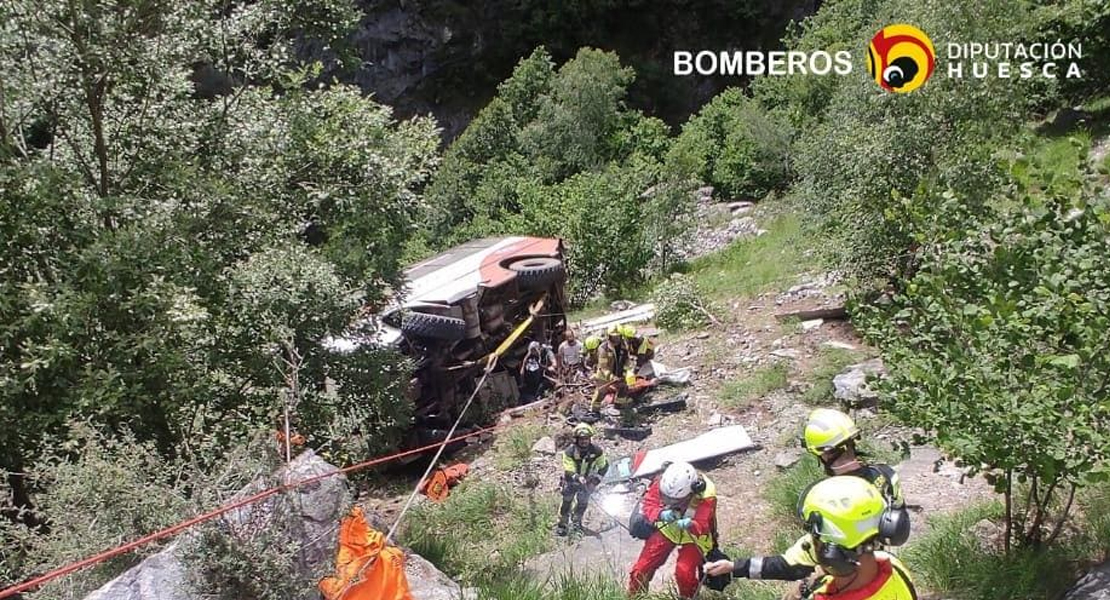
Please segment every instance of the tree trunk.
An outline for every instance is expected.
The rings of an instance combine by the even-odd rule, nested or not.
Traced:
[[[1006,555],[1010,555],[1011,546],[1012,524],[1012,469],[1006,471],[1006,490],[1004,495],[1005,505],[1005,524],[1004,547],[1004,551]]]

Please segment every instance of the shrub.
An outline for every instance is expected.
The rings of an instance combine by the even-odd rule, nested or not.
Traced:
[[[706,306],[705,296],[691,276],[679,273],[673,273],[656,287],[652,295],[652,301],[656,306],[655,320],[658,325],[673,331],[699,328],[708,325],[712,316],[710,308]]]
[[[1104,431],[1110,409],[1104,401],[1103,374],[1110,372],[1105,336],[1110,324],[1110,267],[1104,259],[1110,251],[1110,200],[1090,181],[1078,192],[1066,180],[1035,194],[1021,188],[993,214],[977,218],[960,209],[959,199],[949,193],[937,208],[964,216],[965,225],[925,252],[920,269],[888,310],[875,310],[868,318],[868,335],[881,343],[890,378],[878,385],[891,399],[891,412],[907,422],[926,429],[939,446],[973,467],[984,465],[996,489],[1011,499],[1012,512],[1005,515],[1017,543],[1033,547],[1052,543],[1063,529],[1077,487],[1110,479],[1110,436]],[[1017,485],[1029,485],[1031,494],[1018,494]]]
[[[6,568],[20,567],[7,575],[16,580],[70,563],[173,524],[188,515],[189,472],[184,463],[165,459],[152,444],[139,442],[128,430],[113,438],[85,423],[73,423],[65,438],[48,439],[42,459],[30,469],[32,486],[41,491],[35,495],[35,514],[45,525],[42,529],[6,523],[11,537],[6,534],[2,546]],[[151,544],[95,566],[76,576],[64,577],[46,585],[35,597],[74,599],[81,598],[162,547],[158,544]]]
[[[763,109],[761,105],[747,97],[738,88],[730,88],[720,94],[689,120],[676,140],[667,158],[668,166],[681,175],[710,183],[727,197],[761,198],[769,192],[784,187],[790,176],[788,157],[791,135],[789,128]]]

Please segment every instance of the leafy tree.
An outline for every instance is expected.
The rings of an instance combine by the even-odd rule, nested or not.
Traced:
[[[1110,276],[1104,257],[1110,249],[1110,203],[1091,181],[1077,191],[1070,185],[1052,186],[1042,195],[1020,188],[1012,201],[984,215],[971,212],[954,193],[933,199],[932,211],[952,211],[964,219],[963,226],[949,230],[941,241],[922,250],[922,265],[890,308],[871,315],[869,334],[881,342],[891,377],[885,384],[893,412],[907,422],[925,428],[936,442],[972,468],[985,467],[997,490],[1005,494],[1007,535],[1028,547],[1053,542],[1062,530],[1078,487],[1110,478],[1110,436],[1106,431],[1110,410],[1107,400],[1110,338]]]
[[[12,504],[26,521],[34,492],[21,474],[43,454],[46,435],[64,436],[69,419],[80,419],[151,442],[167,457],[188,453],[209,466],[222,460],[229,443],[259,426],[273,427],[278,395],[289,387],[288,357],[298,356],[300,407],[309,436],[358,431],[384,444],[397,440],[409,417],[394,378],[403,378],[404,364],[396,357],[369,352],[335,356],[319,350],[319,339],[352,323],[362,303],[377,301],[399,277],[402,248],[422,203],[418,194],[435,163],[435,123],[423,118],[397,124],[389,110],[343,85],[310,86],[321,70],[299,64],[295,50],[307,39],[331,44],[354,23],[354,6],[341,0],[170,3],[153,0],[102,0],[79,3],[53,1],[4,3],[0,29],[0,226],[3,234],[0,286],[0,468],[17,474],[9,477]],[[203,65],[221,85],[199,84]],[[352,411],[348,403],[371,403]]]
[[[574,173],[601,168],[614,157],[612,137],[620,128],[624,94],[634,78],[633,70],[621,67],[617,55],[583,47],[573,59],[562,66],[552,82],[550,90],[539,98],[536,119],[525,126],[521,134],[521,142],[525,155],[536,164],[546,181],[559,181]]]
[[[789,178],[788,156],[791,137],[791,131],[737,88],[729,88],[715,98],[687,122],[667,157],[668,166],[684,176],[701,180],[713,185],[728,197],[761,198],[770,191],[784,187]]]

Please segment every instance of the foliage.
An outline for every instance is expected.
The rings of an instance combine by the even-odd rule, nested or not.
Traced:
[[[786,102],[795,115],[806,106],[823,107],[821,117],[810,120],[795,144],[793,165],[800,178],[795,189],[804,205],[818,217],[814,225],[833,240],[831,257],[865,287],[911,275],[917,264],[918,234],[934,235],[933,230],[914,229],[923,224],[905,218],[904,200],[921,194],[923,188],[956,189],[973,212],[1003,180],[994,152],[1014,134],[1027,112],[1055,92],[1049,79],[934,77],[914,94],[886,94],[866,77],[839,77],[816,90],[787,83],[778,84],[767,97]],[[849,48],[862,48],[879,27],[890,22],[912,22],[937,39],[1032,39],[1042,21],[1029,6],[1007,1],[985,0],[958,6],[941,2],[892,0],[877,7],[863,2],[837,3],[796,41],[799,46],[830,44],[838,29]],[[938,214],[938,227],[953,225]]]
[[[597,293],[624,291],[640,283],[647,268],[667,268],[692,225],[693,197],[688,193],[694,183],[665,173],[662,162],[670,143],[667,127],[660,121],[626,109],[622,99],[634,76],[613,54],[586,48],[556,70],[549,55],[541,47],[519,63],[510,78],[499,86],[499,93],[445,152],[442,165],[429,184],[425,235],[428,245],[441,248],[477,237],[518,234],[560,237],[567,242],[572,301],[578,305]]]
[[[189,514],[189,482],[185,461],[164,459],[153,444],[140,442],[128,430],[116,435],[106,435],[85,423],[74,423],[65,435],[45,440],[47,450],[37,463],[28,467],[32,484],[44,491],[36,496],[35,517],[50,526],[44,528],[2,520],[4,564],[13,571],[4,574],[11,581],[85,558],[92,554],[173,524]],[[34,598],[81,598],[125,569],[160,548],[156,543],[94,566],[77,577],[62,578],[42,588]],[[17,509],[6,495],[0,502],[6,513]]]
[[[726,382],[719,393],[722,406],[733,408],[746,408],[753,401],[769,393],[787,386],[789,368],[785,362],[776,361],[770,365],[758,369],[742,379]]]
[[[64,446],[71,421],[89,422],[110,440],[113,435],[176,460],[187,456],[199,473],[224,460],[230,447],[258,427],[274,427],[284,399],[309,441],[347,456],[396,444],[412,417],[399,389],[407,368],[396,356],[367,350],[345,355],[324,353],[319,341],[348,327],[365,303],[380,301],[399,280],[402,250],[421,204],[418,194],[433,168],[438,137],[430,118],[397,123],[390,110],[345,85],[315,85],[322,67],[300,64],[296,50],[307,38],[335,48],[357,16],[352,3],[335,0],[265,1],[233,6],[218,2],[167,3],[157,0],[107,0],[92,2],[10,2],[0,12],[0,232],[0,468],[12,472],[5,502],[20,524],[43,523],[53,535],[82,529],[49,508],[54,487],[71,485],[64,479],[29,481],[21,474],[54,455],[50,439]]]
[[[510,490],[502,484],[475,480],[466,480],[451,491],[447,501],[434,505],[427,504],[416,507],[407,519],[401,541],[452,577],[471,583],[503,580],[517,570],[526,558],[547,551],[552,543],[551,531],[556,521],[557,497],[538,493],[534,486],[526,486],[524,490]],[[479,538],[474,532],[484,532]]]
[[[1076,488],[1110,477],[1110,440],[1103,425],[1110,414],[1105,398],[1110,316],[1110,277],[1105,262],[1110,221],[1110,203],[1090,180],[1078,189],[1073,180],[1042,175],[1043,188],[1035,194],[1018,183],[1013,197],[993,214],[979,218],[966,213],[956,195],[946,194],[935,202],[938,210],[961,215],[966,225],[926,251],[920,269],[888,310],[872,313],[868,335],[884,341],[883,353],[892,377],[882,386],[892,399],[891,411],[904,420],[929,430],[939,445],[972,467],[985,466],[997,490],[1010,497],[1014,539],[1024,546],[1051,543],[1063,528]],[[1029,485],[1030,495],[1017,494],[1017,483]],[[1058,497],[1067,497],[1057,511]]]
[[[929,519],[930,527],[914,538],[900,555],[909,569],[923,585],[942,594],[955,594],[961,597],[988,600],[1019,599],[1036,599],[1057,597],[1071,585],[1074,574],[1073,561],[1076,557],[1070,554],[1070,548],[1056,548],[1045,550],[1024,549],[1005,555],[983,546],[973,533],[973,526],[983,520],[1000,517],[1003,511],[998,502],[970,507],[950,515],[934,516]]]
[[[699,328],[708,324],[711,313],[702,293],[692,277],[680,273],[674,273],[657,285],[652,294],[651,300],[656,306],[655,320],[658,325],[672,331],[679,331]]]
[[[527,424],[511,428],[499,435],[494,445],[495,461],[498,467],[503,470],[513,470],[528,462],[532,457],[532,448],[539,439],[548,433],[542,425],[534,424]]]
[[[783,523],[797,525],[797,509],[799,497],[802,491],[811,484],[824,478],[825,474],[817,458],[806,452],[798,462],[781,473],[776,474],[769,482],[763,493],[770,504],[772,514]],[[802,532],[799,527],[798,535],[794,538],[800,537]]]
[[[686,123],[667,157],[668,166],[685,176],[703,181],[712,185],[727,198],[761,198],[771,191],[785,187],[790,175],[788,160],[791,133],[788,127],[737,88],[729,88],[703,107],[700,112]]]
[[[612,140],[622,123],[623,96],[635,77],[632,69],[621,67],[617,55],[583,47],[573,59],[562,66],[553,80],[550,89],[538,98],[536,118],[523,127],[520,139],[525,156],[534,164],[545,181],[559,181],[574,173],[600,168],[613,159]]]

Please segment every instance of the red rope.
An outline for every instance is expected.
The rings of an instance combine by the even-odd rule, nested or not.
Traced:
[[[498,424],[424,446],[369,460],[334,471],[268,489],[233,503],[200,515],[178,524],[147,535],[125,544],[52,571],[35,578],[0,591],[0,599],[7,598],[114,557],[131,551],[148,543],[169,537],[193,526],[210,520],[231,511],[262,500],[280,492],[287,491],[337,475],[352,472],[438,447],[452,442],[495,430],[504,425]]]

